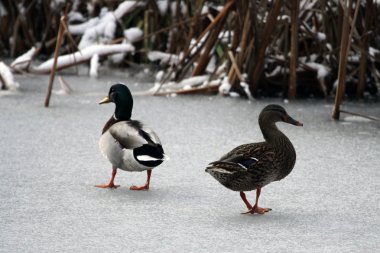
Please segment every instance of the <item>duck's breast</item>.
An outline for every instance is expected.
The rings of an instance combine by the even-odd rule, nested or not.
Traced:
[[[119,168],[122,164],[123,150],[119,143],[115,139],[110,133],[111,132],[107,131],[100,137],[99,143],[99,147],[103,155],[104,156],[108,159],[113,166],[114,167]]]

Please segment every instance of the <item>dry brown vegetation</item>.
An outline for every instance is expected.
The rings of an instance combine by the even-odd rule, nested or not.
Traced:
[[[366,95],[376,95],[380,78],[378,62],[380,53],[377,49],[379,38],[379,25],[378,5],[372,0],[363,1],[345,0],[338,1],[316,0],[297,0],[285,1],[281,0],[245,1],[240,0],[218,1],[194,0],[175,0],[169,1],[172,6],[163,13],[157,1],[147,0],[132,12],[119,20],[115,38],[111,43],[118,43],[123,39],[122,30],[132,26],[140,27],[144,32],[144,39],[136,44],[136,54],[125,56],[124,64],[148,62],[147,52],[161,51],[180,58],[170,63],[161,62],[159,68],[164,70],[161,83],[178,82],[190,76],[199,76],[206,75],[208,81],[192,85],[186,89],[161,87],[160,91],[164,94],[171,93],[214,92],[219,91],[228,95],[232,92],[245,96],[281,96],[290,98],[301,97],[327,97],[335,94],[337,83],[344,86],[338,95],[360,98]],[[37,56],[41,60],[52,57],[61,16],[68,2],[48,1],[22,1],[4,0],[0,8],[4,14],[0,17],[0,53],[5,56],[16,57],[36,45],[39,49]],[[86,1],[76,1],[70,8],[88,18],[98,16],[103,6],[114,9],[123,1],[91,1],[92,8],[90,13]],[[63,54],[78,50],[66,35],[59,52]],[[232,86],[222,87],[222,78]],[[80,35],[73,36],[77,44],[80,39]]]

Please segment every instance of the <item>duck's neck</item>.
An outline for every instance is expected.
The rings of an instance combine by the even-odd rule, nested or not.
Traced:
[[[287,136],[280,131],[277,127],[274,122],[268,122],[265,124],[260,124],[260,128],[267,143],[272,146],[275,151],[276,149],[276,157],[281,160],[281,165],[279,173],[277,176],[276,180],[280,180],[285,177],[290,173],[294,166],[296,158],[296,153],[294,148]]]
[[[130,120],[131,119],[132,109],[133,105],[130,103],[117,103],[116,106],[115,111],[113,117],[115,120],[122,121]]]
[[[281,150],[282,149],[286,147],[288,147],[294,150],[292,145],[288,137],[279,130],[276,125],[275,122],[268,121],[268,122],[263,121],[259,121],[259,124],[263,135],[266,142],[272,144],[277,150],[277,148]]]
[[[120,121],[126,121],[131,119],[131,117],[132,105],[126,105],[116,104],[115,112],[114,113],[110,119],[107,122],[104,127],[102,131],[102,134],[106,132],[112,125]]]

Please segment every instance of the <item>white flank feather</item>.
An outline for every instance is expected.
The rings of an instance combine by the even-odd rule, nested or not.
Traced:
[[[160,159],[146,155],[139,155],[141,156],[137,156],[137,159],[140,161],[154,161],[163,160],[161,159]]]

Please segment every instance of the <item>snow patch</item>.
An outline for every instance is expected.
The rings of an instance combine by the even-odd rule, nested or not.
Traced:
[[[3,62],[0,62],[0,75],[3,81],[6,88],[12,90],[16,90],[18,87],[19,89],[19,83],[14,80],[14,77],[12,73],[10,68]]]
[[[219,87],[219,93],[223,95],[227,95],[229,92],[231,88],[231,84],[230,84],[227,76],[225,77],[224,77],[220,86]]]
[[[99,55],[98,54],[94,54],[91,58],[90,63],[90,71],[89,75],[92,77],[98,77],[99,58]]]
[[[311,68],[317,71],[317,78],[319,79],[323,79],[330,73],[330,69],[327,67],[321,64],[313,62],[309,62],[304,64]]]

